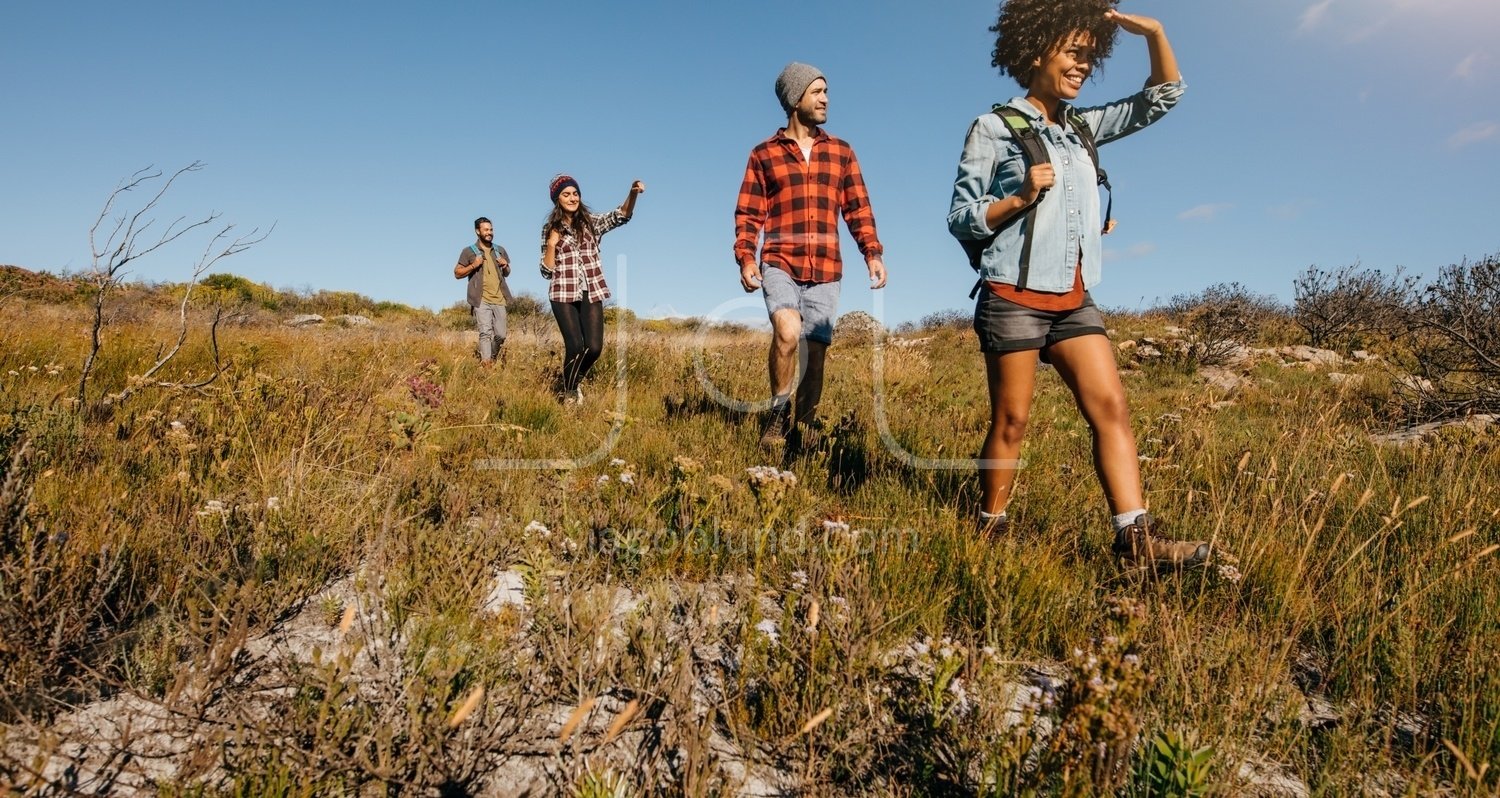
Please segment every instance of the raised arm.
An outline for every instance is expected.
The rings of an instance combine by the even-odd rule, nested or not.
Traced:
[[[1126,32],[1145,37],[1147,41],[1151,70],[1147,85],[1152,86],[1181,80],[1181,76],[1175,55],[1161,22],[1156,19],[1139,15],[1126,14],[1115,10],[1106,11],[1106,17],[1115,22]]]
[[[644,183],[639,180],[635,180],[632,184],[625,200],[618,209],[621,214],[627,218],[632,217],[638,195],[645,191]]]

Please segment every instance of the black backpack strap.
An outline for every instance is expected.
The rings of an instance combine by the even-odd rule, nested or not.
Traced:
[[[1103,229],[1108,229],[1112,216],[1112,190],[1106,170],[1102,166],[1099,158],[1097,146],[1091,130],[1086,121],[1080,114],[1073,112],[1069,116],[1070,122],[1079,137],[1084,147],[1091,157],[1096,168],[1098,184],[1105,188],[1107,196],[1107,206]]]
[[[1020,111],[1005,105],[997,105],[992,110],[1001,120],[1020,147],[1026,160],[1026,172],[1033,166],[1050,163],[1050,157],[1045,146],[1028,117]],[[1044,188],[1032,203],[1025,208],[1026,231],[1019,263],[1019,274],[1015,288],[1024,289],[1028,280],[1036,209],[1047,193]],[[1021,218],[1022,214],[1018,212],[1011,220]]]

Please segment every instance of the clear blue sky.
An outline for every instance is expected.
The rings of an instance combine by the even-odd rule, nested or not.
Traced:
[[[517,265],[515,288],[539,295],[545,287],[534,266],[549,177],[560,170],[574,174],[596,210],[617,205],[634,177],[648,183],[634,222],[604,239],[608,275],[617,289],[616,257],[628,259],[627,305],[640,314],[707,314],[742,297],[731,255],[733,205],[747,152],[783,122],[771,84],[789,59],[815,63],[831,78],[830,131],[852,142],[865,169],[891,276],[882,311],[891,324],[966,305],[972,274],[944,222],[961,141],[971,118],[1019,92],[988,65],[996,2],[841,0],[825,2],[447,2],[73,3],[9,0],[0,20],[0,262],[54,271],[88,268],[87,230],[112,187],[139,168],[207,164],[174,189],[160,217],[218,211],[242,229],[276,227],[270,239],[225,264],[225,270],[284,288],[346,290],[439,309],[463,298],[450,270],[478,215],[489,216]],[[1122,9],[1163,19],[1190,86],[1182,104],[1159,125],[1103,149],[1121,228],[1108,239],[1101,305],[1133,308],[1222,281],[1289,298],[1292,277],[1309,265],[1404,266],[1425,275],[1446,264],[1500,251],[1500,0],[1127,0]],[[1144,43],[1123,34],[1115,55],[1080,103],[1108,101],[1138,89],[1146,72]],[[204,242],[197,238],[139,262],[134,278],[185,280]],[[856,252],[848,240],[843,311],[874,308]],[[747,321],[756,311],[742,307],[727,316]]]

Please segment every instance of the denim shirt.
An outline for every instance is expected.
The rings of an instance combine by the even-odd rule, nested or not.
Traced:
[[[1060,125],[1044,125],[1041,113],[1022,96],[1007,103],[1027,115],[1047,148],[1057,179],[1036,207],[1035,230],[1030,232],[1024,219],[1011,221],[982,253],[980,270],[983,280],[1015,285],[1019,278],[1019,263],[1024,235],[1034,234],[1026,289],[1064,294],[1073,287],[1077,265],[1082,262],[1085,289],[1100,281],[1102,256],[1101,235],[1102,226],[1096,168],[1074,129]],[[948,218],[949,231],[960,240],[980,240],[994,233],[984,220],[990,203],[1021,192],[1027,167],[1022,149],[996,114],[986,112],[971,125],[961,155]],[[1149,126],[1173,108],[1187,87],[1181,80],[1152,86],[1134,95],[1102,106],[1069,110],[1065,103],[1059,118],[1065,120],[1075,111],[1086,121],[1098,146]]]

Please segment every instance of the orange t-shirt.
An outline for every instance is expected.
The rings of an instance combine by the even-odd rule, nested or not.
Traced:
[[[998,297],[1030,309],[1054,312],[1075,310],[1083,306],[1085,289],[1082,278],[1081,262],[1075,272],[1075,279],[1072,287],[1067,293],[1058,293],[1019,289],[1013,285],[995,282],[987,282],[988,289]]]

